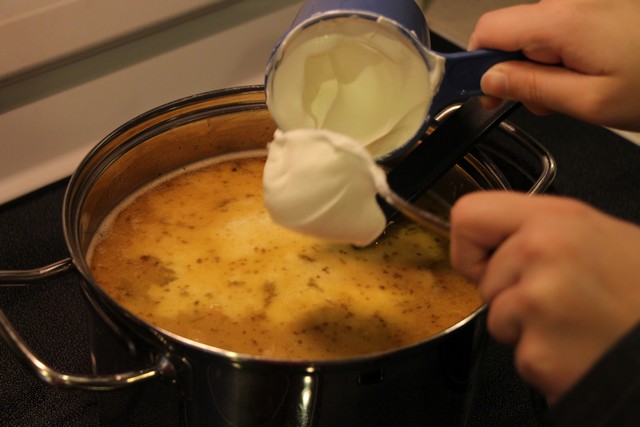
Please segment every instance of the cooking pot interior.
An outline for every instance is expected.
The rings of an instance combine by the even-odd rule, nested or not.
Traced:
[[[205,159],[240,151],[262,149],[271,141],[276,127],[266,108],[263,86],[252,86],[211,92],[186,98],[160,107],[131,120],[108,136],[90,152],[71,178],[64,201],[64,232],[68,247],[79,271],[87,280],[90,289],[99,290],[98,284],[94,283],[86,259],[90,244],[101,223],[121,202],[137,190],[159,177]],[[324,365],[323,375],[313,380],[314,393],[320,395],[318,406],[328,425],[334,425],[332,416],[343,418],[344,412],[333,413],[326,408],[341,408],[345,389],[353,393],[353,402],[374,402],[374,406],[383,408],[389,396],[406,396],[405,383],[416,375],[413,365],[429,371],[419,383],[427,386],[432,380],[433,366],[445,366],[448,371],[463,372],[460,389],[466,390],[466,378],[469,372],[472,341],[467,335],[476,333],[474,326],[455,338],[445,332],[439,341],[440,352],[427,351],[402,357],[413,357],[416,363],[386,363],[384,358],[370,358],[351,365],[339,363]],[[235,358],[186,341],[178,353],[186,354],[194,381],[191,386],[193,395],[212,394],[215,405],[198,398],[191,399],[193,405],[204,407],[192,412],[200,413],[207,422],[221,414],[224,419],[239,419],[235,413],[240,398],[256,395],[255,402],[263,402],[264,396],[274,393],[258,393],[265,385],[255,378],[257,372],[266,372],[271,375],[286,375],[288,390],[282,392],[282,399],[293,399],[292,408],[299,408],[298,396],[306,396],[310,389],[306,381],[317,365],[296,364],[262,365],[259,360]],[[481,189],[512,189],[511,181],[486,152],[476,152],[465,157],[435,185],[426,199],[431,207],[438,207],[445,217],[452,203],[463,194]],[[415,396],[390,412],[404,413],[407,407],[415,408],[421,396]],[[461,356],[463,368],[451,369],[452,362]],[[521,169],[518,161],[502,155],[516,169]],[[443,356],[444,349],[453,349],[455,357]],[[547,174],[542,185],[536,191],[548,184],[553,175]],[[525,181],[531,183],[535,179],[528,179],[529,167],[525,167]],[[160,344],[161,351],[173,351],[173,347]],[[366,387],[370,395],[364,400],[362,387]],[[458,384],[455,376],[448,375],[449,381]],[[154,333],[154,340],[167,338]],[[103,308],[92,301],[98,313]],[[287,405],[277,404],[276,412]],[[458,414],[459,406],[450,405]],[[448,340],[463,346],[446,344]],[[233,394],[229,390],[228,384],[233,384]],[[245,425],[255,425],[253,418]],[[493,147],[504,155],[504,149]],[[430,357],[439,359],[431,364]],[[237,376],[248,376],[240,381]],[[372,412],[367,408],[360,413]],[[372,420],[379,416],[371,413]]]

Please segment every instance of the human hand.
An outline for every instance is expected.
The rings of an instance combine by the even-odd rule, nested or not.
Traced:
[[[483,92],[493,97],[520,101],[536,114],[560,112],[590,123],[630,130],[640,130],[640,2],[636,0],[542,0],[535,4],[525,4],[489,12],[480,18],[470,39],[469,49],[490,48],[511,51],[521,51],[534,62],[512,61],[498,64],[485,73],[481,82]]]
[[[640,320],[640,228],[604,214],[577,201],[550,196],[532,196],[503,192],[478,192],[463,197],[452,207],[451,260],[454,267],[463,275],[479,285],[480,292],[489,305],[488,328],[493,337],[501,343],[515,346],[515,364],[522,378],[544,393],[552,404],[575,384],[608,349]]]

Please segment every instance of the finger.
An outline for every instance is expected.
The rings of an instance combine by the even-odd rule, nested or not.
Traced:
[[[451,262],[455,269],[466,278],[477,284],[482,278],[491,254],[506,238],[517,230],[531,211],[522,205],[528,205],[529,197],[522,194],[510,193],[496,191],[494,192],[479,192],[465,195],[454,204],[451,214]]]
[[[575,363],[562,364],[558,362],[558,348],[563,343],[550,340],[548,336],[532,328],[521,330],[514,354],[514,361],[515,367],[521,378],[544,395],[551,404],[573,384],[572,378],[579,378],[573,373]]]
[[[484,275],[479,283],[480,290],[486,301],[490,301],[503,290],[524,280],[526,276],[530,276],[540,269],[550,265],[559,265],[564,254],[573,250],[575,238],[564,238],[562,233],[571,227],[575,220],[563,218],[562,209],[567,210],[568,203],[549,196],[532,198],[521,204],[523,209],[529,209],[533,213],[529,216],[523,216],[523,222],[493,253],[486,266]],[[576,260],[572,258],[571,263],[575,264]]]
[[[499,342],[510,345],[519,345],[523,335],[527,330],[540,327],[540,322],[544,320],[549,309],[554,307],[556,303],[553,299],[554,291],[554,285],[549,286],[549,282],[555,280],[547,272],[546,268],[538,266],[528,267],[526,273],[521,274],[520,278],[496,294],[489,306],[489,314],[486,322],[489,330]]]
[[[509,51],[522,51],[531,59],[538,62],[554,64],[561,62],[562,44],[562,39],[558,36],[559,20],[562,19],[563,9],[559,9],[557,13],[549,12],[546,4],[523,4],[496,10],[485,14],[479,19],[473,32],[470,37],[468,47],[470,51],[480,48],[488,48]]]
[[[577,73],[563,67],[544,65],[521,61],[511,61],[496,65],[486,72],[481,81],[482,91],[487,95],[499,98],[520,101],[539,114],[547,114],[551,111],[569,114],[586,121],[592,121],[612,106],[607,105],[609,95],[616,89],[606,82],[604,78]]]
[[[517,232],[509,237],[495,250],[488,260],[483,275],[478,283],[479,290],[484,300],[489,303],[502,291],[512,286],[521,279],[524,269],[528,267],[530,258],[526,249],[522,247],[521,232]]]
[[[490,110],[494,109],[501,105],[504,99],[490,96],[480,96],[479,99],[484,108]],[[526,102],[522,104],[530,111],[534,114],[540,116],[544,116],[549,115],[553,113],[553,111],[536,104]]]
[[[554,111],[548,108],[546,108],[537,104],[535,104],[528,102],[523,102],[523,104],[529,111],[538,116],[547,116],[553,114]]]
[[[491,110],[496,108],[502,104],[502,99],[488,96],[480,96],[479,99],[484,108],[487,109]]]
[[[522,311],[519,294],[519,290],[515,286],[505,290],[496,296],[489,306],[487,321],[487,327],[490,333],[495,340],[503,344],[513,346],[517,344],[522,333],[523,327]]]

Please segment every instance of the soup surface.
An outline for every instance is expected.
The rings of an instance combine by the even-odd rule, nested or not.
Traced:
[[[250,157],[198,165],[164,179],[133,195],[106,220],[93,242],[89,257],[92,272],[105,291],[135,315],[163,329],[198,342],[235,352],[280,359],[331,359],[385,351],[419,342],[453,325],[475,311],[482,303],[476,288],[454,273],[449,266],[447,242],[409,222],[394,223],[376,244],[363,249],[334,244],[295,233],[272,222],[263,204],[262,193],[263,157]]]

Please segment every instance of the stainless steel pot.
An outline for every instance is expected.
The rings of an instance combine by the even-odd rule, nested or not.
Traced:
[[[37,270],[0,272],[0,285],[32,284],[65,273],[79,274],[83,280],[83,290],[94,311],[96,320],[92,346],[95,373],[86,376],[66,375],[49,368],[27,347],[0,310],[0,332],[14,353],[43,381],[59,387],[89,390],[129,389],[149,381],[164,381],[174,387],[184,410],[184,422],[193,425],[299,426],[318,425],[409,425],[416,423],[453,425],[462,422],[472,397],[474,366],[482,352],[484,331],[483,308],[436,336],[412,346],[384,353],[333,361],[283,361],[235,353],[197,343],[158,328],[133,315],[107,295],[94,280],[85,259],[90,242],[102,220],[124,198],[153,179],[199,160],[231,152],[264,147],[272,137],[275,127],[266,108],[263,86],[252,86],[215,91],[186,98],[155,109],[128,122],[108,136],[86,156],[69,182],[63,205],[63,226],[70,257]],[[553,159],[540,145],[506,122],[499,127],[497,138],[483,143],[440,180],[431,195],[448,205],[465,192],[488,188],[541,192],[551,183],[555,170]],[[114,347],[105,337],[107,331],[124,350],[114,357]]]

